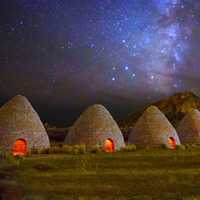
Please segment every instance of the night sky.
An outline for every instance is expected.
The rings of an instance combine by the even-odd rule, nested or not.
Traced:
[[[0,5],[0,105],[16,94],[21,94],[27,96],[41,116],[42,120],[55,124],[70,125],[83,109],[94,103],[101,103],[108,107],[115,117],[119,118],[154,101],[180,91],[191,91],[200,96],[200,0],[195,0],[1,0]]]

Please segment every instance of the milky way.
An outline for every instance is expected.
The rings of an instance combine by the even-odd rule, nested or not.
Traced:
[[[0,92],[3,101],[18,93],[28,96],[37,105],[49,107],[55,110],[79,111],[86,106],[93,103],[103,103],[112,108],[115,107],[126,112],[134,110],[134,107],[141,106],[179,91],[190,90],[200,95],[200,65],[200,2],[196,0],[93,0],[78,1],[65,0],[13,0],[1,1],[0,34],[1,45],[0,50],[1,59]]]

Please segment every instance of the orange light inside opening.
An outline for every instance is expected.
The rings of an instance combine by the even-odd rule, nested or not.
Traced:
[[[12,152],[14,156],[26,156],[28,152],[27,148],[27,144],[25,140],[21,139],[20,139],[16,140],[16,141],[13,146]]]
[[[168,140],[168,143],[172,149],[176,149],[176,142],[174,138],[172,137],[171,136]]]
[[[106,139],[104,145],[104,151],[107,152],[114,152],[115,150],[114,144],[112,140],[110,139]]]

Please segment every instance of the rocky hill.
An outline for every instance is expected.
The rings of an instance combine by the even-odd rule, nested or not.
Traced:
[[[166,99],[161,100],[152,104],[153,105],[157,106],[166,116],[176,128],[180,121],[185,115],[187,113],[192,109],[199,109],[200,111],[200,97],[191,92],[185,92],[181,93],[178,93]],[[126,138],[132,128],[137,120],[148,106],[147,107],[136,113],[132,113],[127,116],[128,117],[121,122],[120,121],[120,126]]]

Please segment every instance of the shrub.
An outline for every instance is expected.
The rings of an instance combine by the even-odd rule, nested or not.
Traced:
[[[63,153],[71,154],[73,150],[73,146],[67,145],[63,145],[62,150],[63,148]]]
[[[152,150],[152,147],[151,147],[147,145],[148,146],[144,147],[144,151],[147,152]]]
[[[200,145],[198,144],[193,144],[190,146],[194,149],[200,149]]]
[[[84,145],[63,145],[62,149],[63,153],[72,154],[85,154],[86,152],[86,146]]]
[[[58,146],[54,146],[50,148],[49,149],[49,154],[58,154],[63,153],[63,148],[62,148]]]
[[[136,145],[132,144],[130,144],[126,145],[124,148],[120,149],[125,152],[132,152],[136,150],[137,149]]]
[[[83,154],[87,153],[86,152],[86,146],[82,144],[83,145],[79,145],[78,152],[78,153]]]
[[[102,149],[100,145],[97,145],[93,147],[90,149],[91,154],[92,153],[97,153],[102,152]]]
[[[162,144],[156,148],[168,150],[170,149],[168,145],[166,144]]]
[[[30,154],[39,154],[39,149],[33,147],[30,151]]]
[[[176,148],[178,150],[185,150],[186,148],[186,146],[184,145],[177,145]]]
[[[200,149],[200,145],[196,144],[187,144],[186,143],[185,148],[189,150]]]
[[[65,153],[70,154],[84,154],[86,153],[86,149],[85,145],[72,145],[74,146],[70,145],[54,145],[49,148],[42,148],[38,149],[34,148],[31,150],[31,154],[67,154]]]
[[[76,155],[78,154],[82,154],[86,153],[86,149],[85,145],[73,145],[72,148],[72,153]]]
[[[50,152],[50,148],[32,148],[30,152],[30,154],[49,154]]]
[[[40,148],[39,150],[38,148],[38,153],[41,154],[49,154],[49,148]]]

